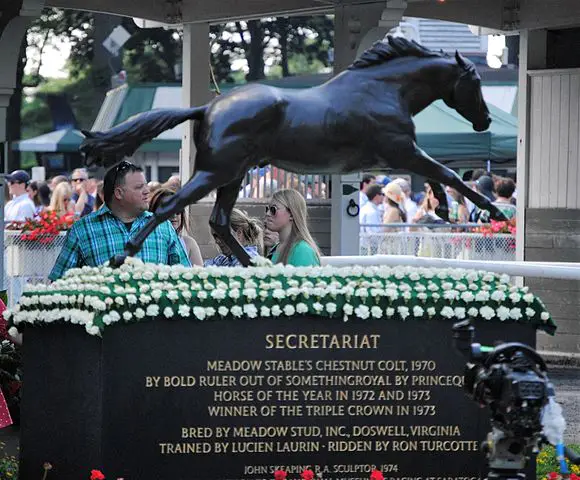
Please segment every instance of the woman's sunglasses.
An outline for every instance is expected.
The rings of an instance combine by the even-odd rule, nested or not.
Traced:
[[[270,205],[265,207],[265,211],[266,215],[270,214],[272,216],[276,216],[277,212],[284,207],[278,207],[275,205]]]

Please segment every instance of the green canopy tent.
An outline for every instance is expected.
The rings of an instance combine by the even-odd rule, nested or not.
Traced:
[[[78,149],[84,137],[80,131],[73,129],[66,129],[51,132],[35,137],[29,139],[13,142],[12,148],[17,151],[26,152],[49,153],[73,153],[78,152]]]
[[[486,132],[475,132],[471,124],[455,111],[449,108],[441,101],[437,101],[416,116],[415,121],[418,145],[432,157],[440,161],[464,159],[477,160],[491,160],[512,159],[516,157],[517,143],[517,119],[505,112],[492,105],[488,105],[492,119],[492,124]]]

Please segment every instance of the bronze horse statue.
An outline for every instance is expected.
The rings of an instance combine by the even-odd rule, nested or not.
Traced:
[[[388,37],[387,41],[377,42],[344,71],[322,85],[302,90],[281,89],[261,84],[251,84],[233,90],[200,107],[177,109],[160,109],[140,114],[105,132],[84,132],[86,137],[80,148],[93,163],[109,166],[134,153],[140,145],[187,120],[196,120],[194,141],[197,149],[194,175],[180,190],[163,204],[145,227],[126,245],[125,255],[133,255],[139,251],[146,238],[160,223],[217,189],[217,197],[209,222],[214,231],[245,266],[251,259],[230,231],[230,217],[244,177],[250,168],[270,164],[296,173],[339,174],[388,167],[405,169],[456,189],[480,208],[490,211],[492,219],[504,219],[502,213],[486,198],[465,185],[457,174],[431,158],[417,145],[413,117],[439,98],[473,124],[474,131],[485,131],[492,121],[481,91],[480,78],[473,63],[456,52],[454,56],[432,51],[404,38]]]

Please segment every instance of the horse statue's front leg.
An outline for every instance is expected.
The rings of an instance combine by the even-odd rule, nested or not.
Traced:
[[[414,144],[414,152],[401,167],[432,180],[454,188],[460,193],[473,202],[480,209],[489,211],[492,219],[500,221],[506,221],[507,219],[503,213],[485,196],[467,186],[455,172],[433,159],[425,152]]]

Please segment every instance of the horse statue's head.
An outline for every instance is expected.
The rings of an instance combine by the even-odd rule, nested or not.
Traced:
[[[479,131],[485,131],[491,125],[491,118],[486,104],[483,97],[481,86],[481,79],[473,63],[456,51],[455,56],[459,73],[458,78],[448,96],[442,98],[448,106],[454,109],[466,119],[472,123],[474,130]]]

